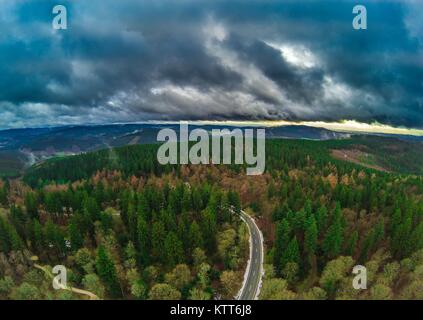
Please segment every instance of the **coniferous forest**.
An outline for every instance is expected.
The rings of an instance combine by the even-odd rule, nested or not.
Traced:
[[[157,145],[136,145],[47,160],[28,169],[22,178],[2,179],[0,186],[0,299],[7,299],[233,299],[240,289],[249,251],[247,226],[238,217],[242,208],[255,219],[264,236],[265,244],[264,276],[260,299],[423,299],[423,180],[412,159],[420,156],[413,152],[411,159],[386,157],[383,164],[390,170],[377,170],[331,157],[330,150],[347,148],[351,141],[266,140],[266,173],[260,176],[246,176],[242,166],[206,165],[162,166],[156,162]],[[66,290],[53,290],[51,286],[52,268],[56,265],[65,265],[68,271],[68,286],[81,289],[83,293]],[[357,264],[367,268],[367,290],[353,289],[353,269]]]

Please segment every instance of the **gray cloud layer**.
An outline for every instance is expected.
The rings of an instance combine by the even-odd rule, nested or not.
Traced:
[[[69,12],[69,30],[55,32],[51,26],[52,16],[51,12],[56,0],[0,1],[0,128],[45,125],[125,121],[187,119],[253,119],[318,120],[331,121],[350,119],[366,122],[378,121],[386,124],[423,128],[423,4],[418,1],[367,1],[369,30],[357,31],[352,28],[352,11],[355,1],[198,0],[158,1],[115,0],[63,1]]]

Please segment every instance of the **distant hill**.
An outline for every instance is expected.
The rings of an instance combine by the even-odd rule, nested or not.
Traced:
[[[412,174],[423,175],[423,143],[410,140],[405,140],[395,137],[358,135],[346,140],[330,142],[331,146],[332,156],[338,159],[351,162],[382,171]]]
[[[114,147],[137,144],[148,144],[155,143],[159,130],[166,128],[171,128],[178,131],[180,126],[176,124],[152,124],[122,124],[100,125],[69,126],[50,128],[15,129],[0,131],[0,176],[15,176],[20,174],[22,170],[36,163],[53,157],[79,154]],[[313,140],[336,140],[348,138],[351,134],[331,131],[326,129],[303,126],[292,125],[266,128],[266,138],[302,139]],[[207,130],[218,129],[234,129],[230,126],[218,125],[206,125],[200,127]],[[414,141],[422,141],[422,137],[404,136],[394,136],[406,140],[405,145]],[[191,130],[199,126],[190,125]]]

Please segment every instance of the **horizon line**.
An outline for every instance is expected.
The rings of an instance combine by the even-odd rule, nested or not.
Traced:
[[[215,125],[238,126],[265,127],[270,128],[274,127],[295,126],[304,126],[314,128],[320,128],[336,132],[349,133],[362,133],[407,135],[423,137],[423,129],[400,127],[396,127],[376,122],[369,123],[359,122],[355,120],[344,120],[332,122],[320,121],[299,121],[277,120],[146,120],[144,121],[122,122],[96,123],[70,124],[56,124],[41,126],[16,127],[0,129],[0,132],[11,130],[49,129],[65,127],[103,126],[114,125],[131,125],[141,124],[174,125],[183,122],[187,122],[191,125]]]

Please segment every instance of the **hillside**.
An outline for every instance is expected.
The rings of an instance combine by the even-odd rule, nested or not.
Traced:
[[[156,143],[158,131],[166,127],[179,131],[179,124],[165,124],[145,123],[143,124],[123,124],[71,126],[44,128],[13,129],[0,131],[0,160],[0,176],[19,176],[25,169],[34,164],[56,156],[72,155],[104,149],[136,144],[149,144]],[[287,138],[320,140],[344,138],[349,135],[322,129],[303,126],[284,126],[280,127],[267,128],[267,138]],[[201,127],[209,131],[213,129],[234,129],[230,126],[220,125],[207,125]],[[197,125],[190,125],[190,130],[195,129]]]
[[[373,169],[388,172],[394,172],[408,174],[423,174],[423,143],[399,140],[394,138],[371,136],[353,136],[352,138],[335,140],[318,141],[300,140],[291,139],[287,140],[272,139],[267,141],[267,150],[272,149],[274,144],[280,145],[288,153],[299,152],[299,157],[310,155],[321,161],[334,161],[349,162]],[[105,169],[122,171],[125,175],[136,174],[140,175],[153,173],[157,175],[171,171],[171,166],[162,166],[157,164],[156,157],[158,145],[133,145],[110,149],[106,149],[91,153],[82,154],[77,156],[53,158],[36,165],[27,170],[24,178],[27,183],[33,186],[37,184],[39,179],[66,182],[89,177],[99,170]],[[273,155],[269,155],[266,162],[268,173],[274,159]]]
[[[379,170],[410,174],[423,174],[423,143],[417,142],[400,140],[397,138],[373,136],[353,136],[353,138],[335,142],[333,144],[332,151],[332,155],[339,159],[356,163]]]

